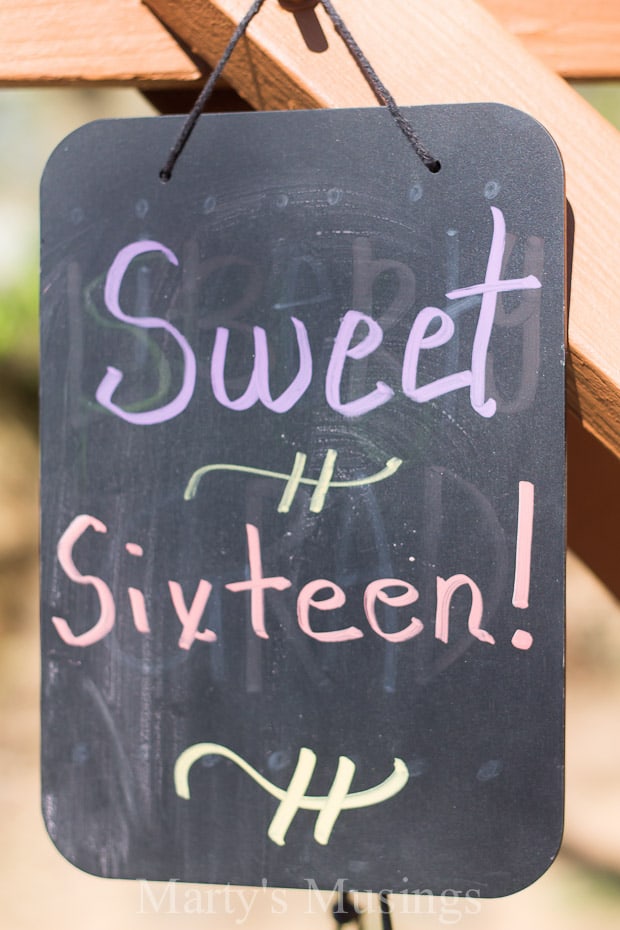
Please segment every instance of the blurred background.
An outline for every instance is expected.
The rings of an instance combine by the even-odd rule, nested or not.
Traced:
[[[64,861],[47,836],[39,810],[38,477],[37,411],[38,337],[38,183],[46,160],[57,143],[75,128],[92,119],[154,114],[139,92],[128,89],[63,89],[0,90],[0,821],[0,923],[9,930],[37,930],[43,922],[53,930],[94,930],[172,927],[325,928],[334,926],[329,911],[330,895],[306,891],[256,891],[179,885],[175,895],[164,885],[111,881],[88,876]],[[556,863],[534,886],[506,899],[479,902],[393,898],[393,930],[446,924],[498,929],[560,926],[565,930],[617,930],[620,919],[620,605],[573,555],[569,553],[567,603],[567,788],[565,841]],[[620,129],[620,83],[575,84],[578,90]],[[364,920],[366,930],[381,926],[376,901],[367,902],[372,911]]]

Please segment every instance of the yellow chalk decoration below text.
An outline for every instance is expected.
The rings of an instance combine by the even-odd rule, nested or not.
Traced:
[[[184,499],[189,500],[195,498],[201,478],[210,472],[221,471],[238,472],[285,481],[286,485],[277,509],[278,513],[288,513],[300,484],[309,485],[315,488],[311,498],[310,511],[317,514],[322,511],[328,491],[332,488],[346,488],[361,487],[382,481],[393,476],[403,463],[397,456],[390,458],[382,470],[368,477],[345,481],[332,481],[337,455],[336,450],[328,449],[324,461],[319,478],[313,479],[302,477],[308,456],[304,453],[297,452],[292,470],[289,474],[251,467],[232,464],[212,464],[201,467],[192,474],[184,493]]]
[[[268,830],[268,838],[281,847],[285,844],[286,833],[299,809],[319,812],[315,823],[314,838],[320,845],[327,845],[337,818],[343,810],[361,809],[379,804],[398,794],[408,782],[409,772],[405,763],[399,759],[394,759],[392,772],[381,784],[358,792],[348,793],[356,768],[352,760],[345,756],[340,756],[336,773],[329,792],[326,796],[307,796],[306,792],[315,769],[317,758],[313,751],[303,746],[300,750],[297,764],[287,790],[282,789],[269,781],[233,750],[215,743],[200,743],[189,747],[181,753],[176,762],[174,770],[174,782],[177,795],[185,799],[190,800],[189,773],[194,763],[205,756],[218,755],[234,762],[262,788],[280,802]]]

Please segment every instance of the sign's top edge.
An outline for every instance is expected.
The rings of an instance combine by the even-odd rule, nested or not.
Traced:
[[[211,122],[236,124],[239,120],[247,125],[251,121],[261,121],[265,119],[273,119],[294,123],[300,120],[310,121],[327,126],[344,117],[354,119],[391,121],[392,117],[386,107],[370,107],[330,108],[306,110],[248,111],[202,114],[197,124],[197,130]],[[521,124],[524,129],[536,127],[546,136],[561,162],[561,155],[557,144],[545,126],[532,116],[524,111],[499,102],[470,102],[464,103],[430,104],[400,107],[416,130],[416,118],[434,114],[445,116],[457,112],[462,113],[467,110],[472,114],[487,118],[492,117],[500,123],[507,119]],[[86,141],[86,137],[94,135],[100,139],[121,126],[126,127],[132,125],[143,129],[155,123],[181,127],[186,119],[186,115],[158,115],[148,116],[98,119],[84,124],[71,132],[52,150],[44,169],[41,184],[53,162],[65,154],[76,141]],[[170,146],[175,142],[175,131],[170,132]]]

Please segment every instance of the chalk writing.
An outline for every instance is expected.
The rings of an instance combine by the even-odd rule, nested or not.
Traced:
[[[348,793],[356,770],[356,764],[349,758],[341,755],[329,793],[324,796],[310,796],[306,794],[317,763],[316,753],[305,747],[300,748],[297,765],[287,789],[283,790],[269,781],[238,754],[226,747],[215,743],[200,743],[189,747],[177,759],[174,769],[174,781],[177,794],[184,799],[190,800],[189,773],[192,767],[199,759],[212,755],[224,757],[234,762],[265,791],[280,801],[279,805],[270,823],[267,834],[270,840],[280,846],[284,846],[288,829],[299,810],[318,811],[313,837],[320,845],[327,845],[338,817],[343,810],[357,810],[383,803],[402,791],[409,779],[409,772],[405,763],[398,758],[394,759],[392,773],[380,784],[362,791]]]
[[[519,485],[519,493],[517,539],[515,558],[514,584],[512,602],[515,607],[525,610],[529,607],[529,597],[534,509],[534,485],[530,482],[521,481]],[[512,637],[512,645],[516,648],[527,651],[533,643],[533,634],[519,628]]]
[[[382,481],[394,475],[403,463],[401,459],[393,457],[388,460],[384,469],[366,478],[332,481],[337,455],[336,450],[329,449],[326,454],[323,466],[318,479],[303,478],[307,457],[306,453],[297,452],[291,473],[287,474],[253,467],[228,464],[213,464],[201,467],[194,472],[187,485],[184,494],[184,500],[192,500],[196,495],[201,478],[211,472],[222,471],[243,473],[285,481],[286,485],[277,508],[277,513],[285,513],[289,512],[297,491],[301,484],[314,487],[309,508],[312,513],[321,513],[328,491],[332,488],[348,488],[361,487]]]
[[[454,338],[455,326],[449,314],[437,307],[427,306],[420,310],[413,321],[405,348],[402,369],[402,391],[410,399],[421,404],[469,386],[471,407],[482,417],[492,417],[497,409],[496,400],[486,397],[486,367],[497,302],[498,294],[541,288],[541,281],[533,273],[521,278],[501,280],[501,272],[506,244],[506,227],[502,210],[492,206],[493,230],[484,282],[448,291],[445,296],[450,300],[482,297],[472,345],[470,368],[437,378],[423,385],[418,384],[420,356],[449,343]],[[106,276],[105,303],[109,312],[124,323],[144,329],[163,329],[172,335],[183,353],[183,384],[177,396],[164,406],[149,411],[131,412],[120,407],[111,399],[124,377],[116,367],[109,367],[96,392],[97,401],[110,412],[132,424],[148,426],[164,422],[181,414],[191,401],[196,383],[196,357],[187,340],[172,324],[160,317],[130,317],[120,308],[119,295],[124,277],[135,256],[160,251],[172,265],[178,265],[178,260],[172,251],[160,242],[148,240],[131,243],[119,251]],[[313,376],[313,358],[307,328],[303,321],[291,316],[296,338],[299,359],[297,372],[288,387],[276,398],[272,397],[269,381],[270,361],[266,329],[253,326],[253,368],[245,391],[237,398],[231,398],[226,387],[225,373],[230,331],[228,327],[217,327],[211,361],[211,385],[215,399],[223,406],[235,411],[246,411],[259,402],[274,413],[283,414],[291,410],[308,390]],[[345,417],[359,417],[385,404],[395,396],[394,388],[379,380],[374,390],[352,400],[343,400],[342,387],[347,362],[368,359],[381,345],[384,334],[380,323],[367,314],[349,309],[343,315],[333,343],[325,379],[325,400],[330,408]],[[438,321],[439,327],[430,332]]]
[[[132,412],[123,409],[112,400],[113,395],[122,381],[123,375],[117,368],[109,366],[105,375],[96,392],[96,399],[101,405],[120,418],[135,425],[150,425],[163,422],[177,416],[187,407],[193,394],[196,378],[196,362],[194,354],[186,339],[174,326],[164,319],[153,317],[134,318],[124,313],[120,306],[119,297],[123,277],[133,259],[139,255],[155,251],[162,252],[171,264],[178,265],[178,260],[172,251],[160,243],[153,241],[140,241],[124,247],[117,255],[107,275],[104,295],[106,307],[112,315],[123,322],[142,329],[163,329],[171,334],[182,350],[184,361],[183,385],[176,398],[165,405],[152,411]]]
[[[108,636],[115,626],[116,606],[112,590],[102,578],[80,572],[74,561],[74,547],[90,528],[105,535],[109,528],[93,515],[81,514],[73,519],[59,540],[57,548],[58,561],[69,579],[79,585],[91,585],[97,594],[101,611],[91,629],[74,634],[65,618],[54,616],[52,621],[61,639],[70,646],[88,647]],[[316,578],[303,585],[296,597],[296,617],[299,630],[316,642],[337,644],[364,638],[365,632],[356,625],[323,631],[314,629],[311,612],[335,613],[347,603],[347,592],[331,579]],[[260,639],[269,640],[265,610],[266,592],[286,592],[293,584],[285,575],[264,576],[260,534],[257,526],[247,523],[246,530],[248,578],[226,583],[223,587],[234,594],[250,594],[249,618],[252,631]],[[407,579],[385,576],[367,583],[362,599],[364,615],[372,632],[390,643],[404,643],[419,636],[424,629],[424,622],[414,615],[401,630],[386,630],[377,615],[377,602],[393,609],[410,606],[419,600],[419,592]],[[446,645],[450,640],[451,606],[457,591],[468,590],[470,597],[467,627],[470,635],[486,645],[496,645],[496,638],[483,627],[484,601],[480,586],[462,571],[445,578],[437,574],[434,625],[434,637]],[[173,579],[168,581],[169,596],[177,619],[182,627],[178,647],[188,651],[196,640],[213,644],[219,639],[214,630],[200,627],[213,590],[212,582],[200,577],[189,607],[181,584]],[[531,482],[521,481],[519,485],[518,524],[513,605],[525,609],[528,605],[526,593],[529,583],[534,511],[534,488]],[[151,632],[144,593],[135,587],[129,587],[128,593],[135,629],[146,636]],[[519,650],[529,649],[533,641],[532,635],[519,629],[513,638],[512,645]],[[125,547],[129,554],[142,558],[145,549],[137,543],[129,542]]]

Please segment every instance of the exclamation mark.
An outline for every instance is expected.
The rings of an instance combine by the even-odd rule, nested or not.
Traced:
[[[529,599],[531,564],[534,506],[534,486],[531,482],[523,481],[519,483],[519,496],[516,551],[515,556],[515,570],[512,603],[514,607],[521,609],[527,609],[529,605]],[[533,642],[533,636],[528,632],[518,628],[514,634],[511,641],[514,647],[521,650],[528,650]]]

